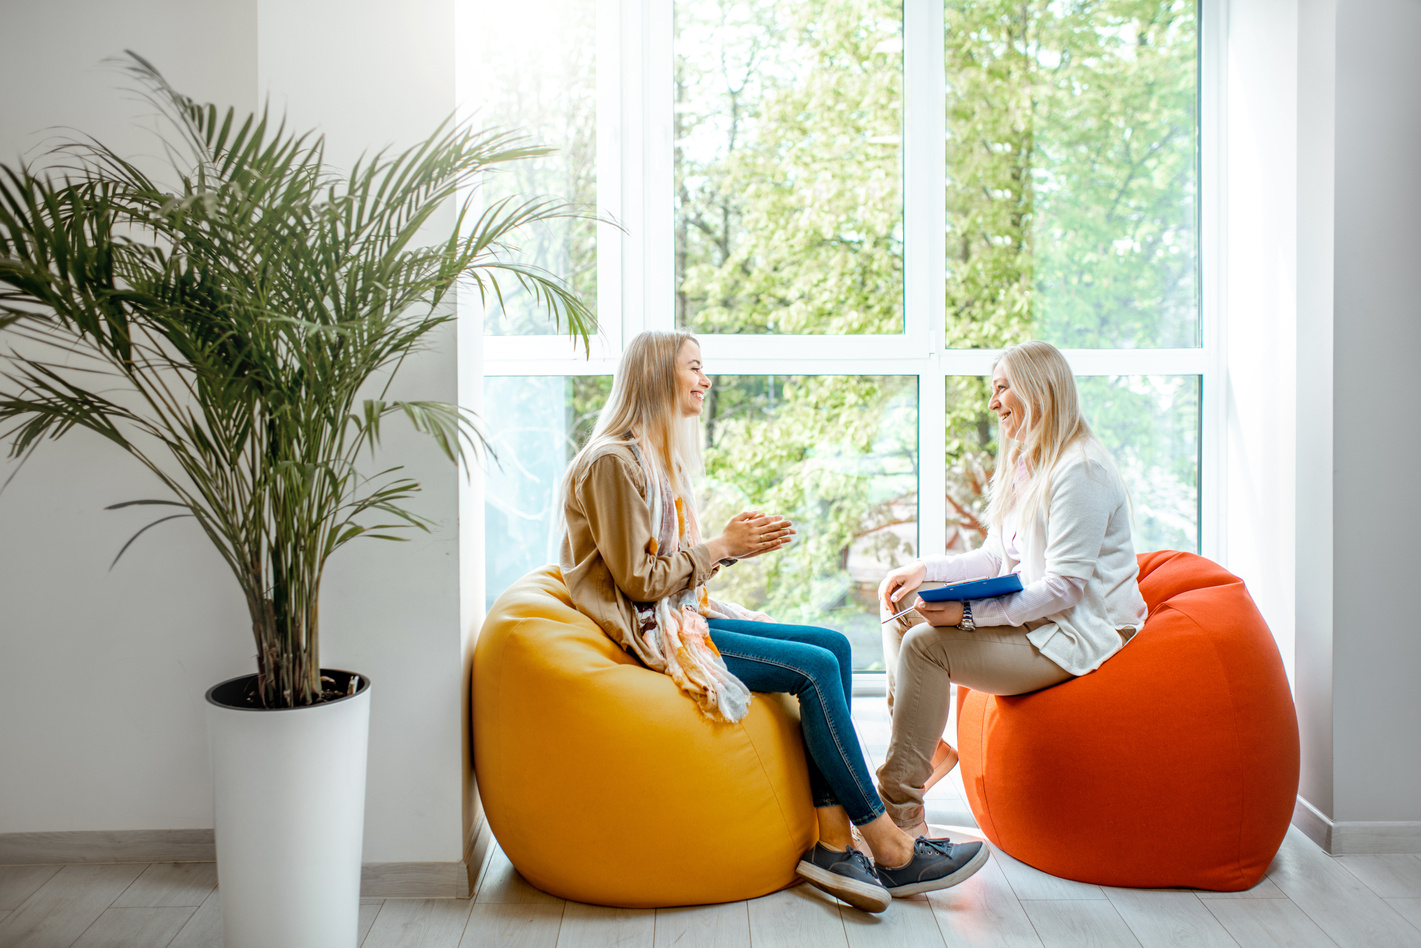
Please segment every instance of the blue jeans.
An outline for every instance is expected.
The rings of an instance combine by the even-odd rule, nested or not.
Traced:
[[[842,806],[855,826],[867,824],[886,811],[867,769],[851,716],[852,657],[849,642],[843,634],[823,628],[738,620],[708,619],[714,642],[731,672],[752,691],[790,693],[800,700],[801,728],[807,755],[810,788],[815,807]]]

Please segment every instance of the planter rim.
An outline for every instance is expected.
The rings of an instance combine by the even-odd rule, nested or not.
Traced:
[[[320,668],[322,674],[333,672],[349,676],[358,675],[362,682],[355,693],[342,696],[333,700],[320,702],[316,704],[289,708],[240,707],[227,704],[215,699],[213,694],[219,689],[234,682],[257,678],[255,672],[233,677],[214,684],[205,692],[205,699],[207,703],[221,709],[239,712],[276,713],[287,712],[298,712],[332,706],[346,700],[360,697],[370,689],[372,683],[369,677],[363,673],[352,672],[342,669]]]

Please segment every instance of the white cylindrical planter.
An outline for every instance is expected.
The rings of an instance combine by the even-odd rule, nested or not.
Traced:
[[[254,675],[215,685],[207,694],[214,789],[218,879],[226,948],[352,948],[357,944],[370,696],[370,684],[363,675],[356,695],[297,709],[255,709],[226,705]],[[343,688],[352,673],[322,670]]]

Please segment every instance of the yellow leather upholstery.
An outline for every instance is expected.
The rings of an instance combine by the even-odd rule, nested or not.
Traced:
[[[794,863],[816,838],[817,827],[810,799],[796,702],[785,695],[756,695],[747,716],[735,725],[708,721],[668,677],[642,667],[573,606],[558,569],[546,566],[513,584],[490,610],[475,649],[472,696],[474,755],[478,786],[490,827],[515,868],[537,888],[567,899],[602,905],[645,907],[714,903],[757,897],[795,882]]]

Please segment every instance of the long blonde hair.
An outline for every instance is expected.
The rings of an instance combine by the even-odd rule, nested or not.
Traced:
[[[1029,524],[1050,491],[1050,473],[1072,447],[1082,451],[1096,438],[1081,412],[1077,387],[1069,363],[1058,349],[1045,341],[1034,340],[1005,348],[993,365],[993,372],[1001,366],[1011,389],[1023,403],[1026,413],[1015,439],[1001,438],[995,470],[990,483],[987,521],[1000,529],[1005,516],[1015,508],[1018,512],[1018,524]],[[1018,459],[1025,457],[1030,474],[1025,486],[1018,487],[1015,473]]]
[[[697,419],[682,417],[677,377],[677,358],[685,343],[697,341],[691,332],[679,331],[647,331],[636,335],[627,346],[620,361],[609,398],[602,409],[589,440],[574,459],[569,470],[576,470],[591,453],[611,442],[623,442],[629,433],[639,448],[649,476],[664,479],[688,502],[692,499],[692,477],[702,469]]]

